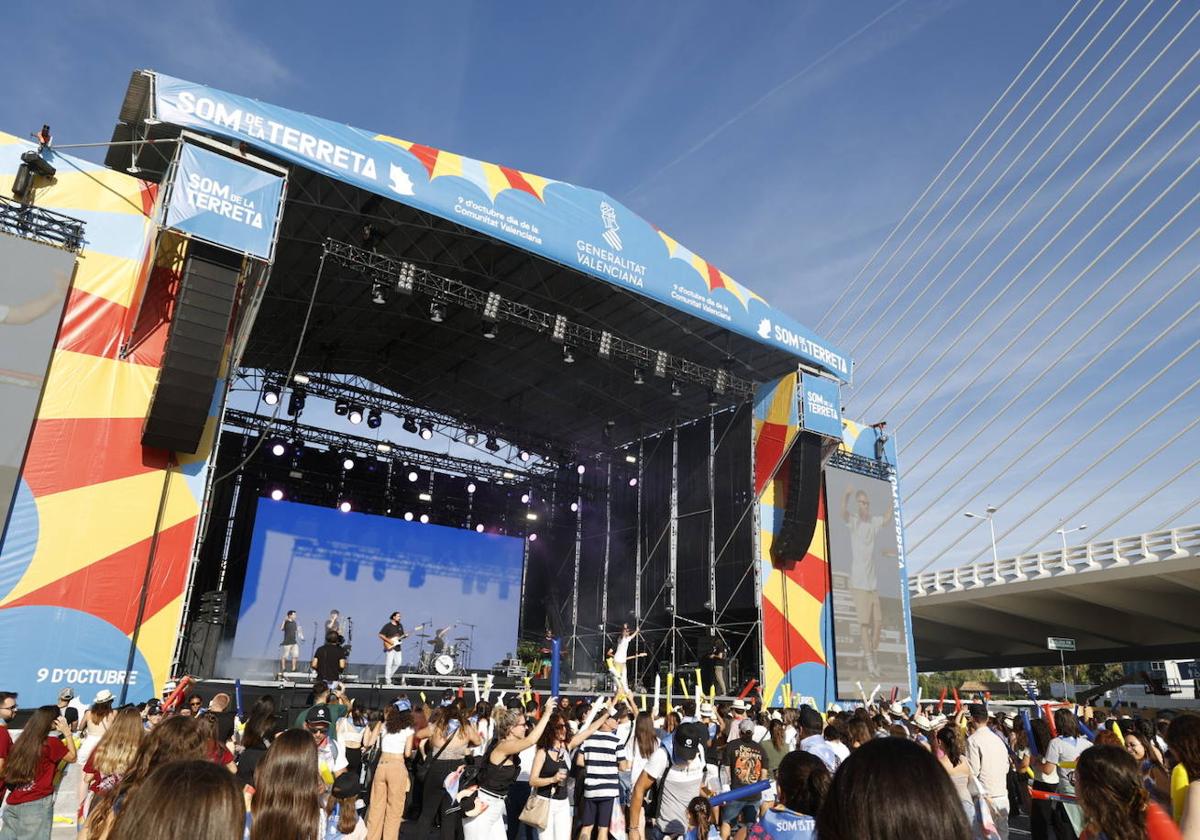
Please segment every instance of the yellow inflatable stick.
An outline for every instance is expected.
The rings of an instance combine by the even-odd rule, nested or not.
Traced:
[[[674,682],[674,673],[667,673],[667,683],[665,700],[666,704],[666,714],[669,714],[673,709],[672,702]]]
[[[1182,764],[1177,764],[1172,771],[1170,778],[1170,790],[1173,816],[1177,823],[1182,820],[1184,807],[1190,782],[1186,770]]]

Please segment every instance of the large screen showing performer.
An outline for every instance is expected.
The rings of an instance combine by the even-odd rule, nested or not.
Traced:
[[[352,642],[347,671],[415,666],[424,658],[431,671],[438,656],[437,671],[452,672],[467,668],[488,668],[516,649],[524,556],[524,539],[460,529],[264,498],[259,500],[245,584],[232,652],[235,659],[279,660],[285,641],[296,645],[302,670],[325,639],[326,623],[333,617],[341,634]],[[387,657],[381,635],[389,637],[388,645],[401,652]],[[398,623],[389,620],[398,611]]]
[[[0,533],[8,516],[38,403],[76,259],[74,254],[54,247],[0,233]]]
[[[837,687],[838,697],[860,697],[860,690],[869,692],[878,684],[885,692],[898,685],[906,695],[909,682],[909,659],[905,628],[897,523],[893,511],[892,487],[888,482],[836,469],[826,470],[827,507],[835,637]]]

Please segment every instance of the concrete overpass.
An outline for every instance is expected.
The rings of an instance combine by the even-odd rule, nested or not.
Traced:
[[[912,576],[909,581],[918,671],[984,667],[1002,667],[1058,663],[1058,654],[1045,649],[1047,636],[1076,638],[1078,651],[1067,655],[1067,662],[1079,663],[1200,657],[1200,525],[1094,542],[1060,551],[1042,552]]]

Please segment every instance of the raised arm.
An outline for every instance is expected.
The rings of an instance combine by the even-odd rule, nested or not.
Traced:
[[[574,750],[585,741],[599,730],[604,722],[611,716],[611,712],[606,708],[589,726],[582,730],[571,739],[567,746],[568,750]]]

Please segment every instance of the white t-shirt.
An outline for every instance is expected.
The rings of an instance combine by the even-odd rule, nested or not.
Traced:
[[[631,635],[620,638],[614,650],[613,662],[619,667],[625,665],[628,659],[628,653],[629,647],[634,637]]]
[[[537,749],[536,745],[528,748],[519,753],[520,770],[516,781],[524,782],[528,782],[530,778],[530,773],[532,765]]]
[[[326,768],[335,776],[349,765],[345,756],[345,752],[336,741],[326,738],[325,744],[318,748],[318,764]]]
[[[842,760],[821,734],[815,734],[802,739],[799,744],[799,750],[815,755],[823,761],[831,773],[835,772]]]
[[[627,752],[631,767],[631,773],[630,777],[634,785],[650,759],[643,757],[636,740],[631,740],[627,746]],[[652,756],[657,753],[662,751],[661,742],[657,737],[654,741],[654,749],[651,754]]]
[[[865,520],[856,515],[852,515],[846,525],[850,532],[851,551],[852,559],[849,587],[862,590],[876,590],[877,580],[874,554],[877,535],[884,523],[884,516],[872,516]]]
[[[1007,797],[1007,775],[1009,767],[1009,756],[1007,746],[1002,737],[984,725],[978,729],[967,739],[967,759],[972,774],[977,776],[986,794],[993,799],[1003,799]]]
[[[414,733],[413,728],[405,728],[395,733],[390,733],[384,730],[380,742],[382,753],[390,754],[403,755],[408,748]]]
[[[1058,768],[1059,788],[1060,792],[1074,794],[1075,771],[1074,764],[1082,753],[1091,746],[1090,742],[1083,738],[1077,737],[1072,738],[1059,736],[1052,739],[1047,747],[1044,759],[1046,763],[1054,764]]]
[[[847,745],[840,741],[826,741],[827,745],[837,756],[839,760],[839,763],[846,760],[850,754],[850,750]]]
[[[692,799],[699,795],[708,773],[702,752],[685,765],[672,764],[666,749],[660,749],[646,762],[645,773],[657,781],[666,772],[656,824],[663,833],[673,835],[683,835],[688,829],[687,805]]]

